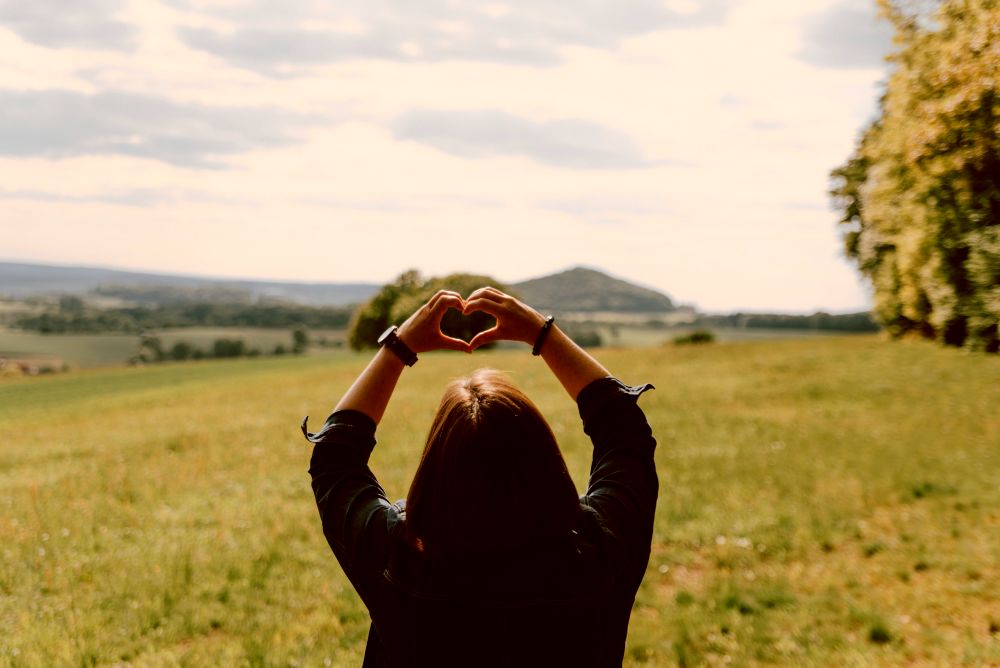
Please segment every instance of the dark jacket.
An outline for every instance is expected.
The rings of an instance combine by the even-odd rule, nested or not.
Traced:
[[[591,382],[577,397],[584,429],[595,445],[590,478],[578,525],[571,533],[527,549],[433,561],[413,549],[405,538],[405,506],[390,503],[367,463],[375,444],[375,423],[364,414],[348,410],[334,412],[316,434],[302,430],[315,445],[309,469],[325,535],[343,569],[368,608],[372,622],[363,666],[621,666],[631,608],[648,561],[658,484],[653,457],[655,442],[636,398],[651,386],[630,387],[610,377]]]

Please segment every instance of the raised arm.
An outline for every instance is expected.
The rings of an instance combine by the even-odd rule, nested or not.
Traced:
[[[369,416],[377,425],[382,417],[404,367],[404,362],[390,350],[383,346],[337,404],[335,410],[354,410]],[[464,303],[458,292],[440,291],[399,327],[397,335],[415,354],[438,349],[449,349],[470,352],[471,348],[467,342],[443,335],[440,330],[440,323],[445,313],[450,309],[462,310]]]
[[[648,563],[658,486],[658,480],[653,455],[656,443],[644,414],[637,404],[637,397],[652,386],[631,387],[610,376],[606,368],[553,325],[542,343],[540,354],[566,390],[577,402],[584,427],[594,446],[590,477],[582,502],[596,511],[604,524],[620,542],[629,565],[629,575],[637,587]],[[473,338],[469,345],[473,348],[495,340],[521,341],[530,345],[535,344],[545,320],[536,310],[493,288],[483,288],[472,294],[465,304],[465,313],[480,310],[497,317],[497,325]]]
[[[530,345],[534,345],[546,319],[535,309],[492,287],[485,287],[476,291],[466,300],[464,312],[482,311],[494,316],[498,323],[489,330],[479,333],[469,342],[473,350],[484,344],[500,340],[520,341]],[[610,375],[607,369],[553,324],[548,332],[541,348],[541,356],[571,397],[576,400],[581,390],[593,381]]]
[[[376,478],[368,467],[368,460],[375,445],[375,431],[405,365],[391,350],[382,347],[346,392],[321,430],[315,433],[306,432],[307,424],[303,421],[302,430],[314,447],[309,470],[324,533],[333,551],[363,599],[368,595],[370,582],[381,573],[388,555],[391,534],[399,521],[399,510],[390,504]],[[469,351],[467,342],[443,336],[440,331],[440,320],[449,308],[461,309],[463,303],[459,294],[443,291],[438,293],[400,327],[396,335],[416,353],[445,348]]]

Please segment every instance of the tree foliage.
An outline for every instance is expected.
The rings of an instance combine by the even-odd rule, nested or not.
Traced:
[[[50,309],[40,314],[23,316],[14,321],[14,327],[46,333],[106,333],[110,332],[139,333],[145,330],[190,327],[234,327],[340,329],[348,324],[352,312],[347,307],[316,307],[294,304],[185,303],[156,306],[136,306],[106,309],[88,308],[77,297],[62,297],[57,309]]]
[[[402,323],[440,289],[454,290],[465,297],[480,287],[492,286],[504,291],[509,291],[503,284],[488,276],[460,273],[452,274],[444,277],[424,278],[415,270],[409,270],[400,275],[395,281],[384,286],[371,300],[356,311],[350,325],[349,344],[354,351],[376,347],[379,335],[390,325]],[[442,331],[448,335],[468,340],[477,333],[493,326],[495,320],[486,313],[475,313],[465,316],[454,310],[448,310],[442,322]]]
[[[932,14],[913,10],[912,3],[879,0],[884,13],[896,25],[897,52],[891,57],[895,64],[880,104],[880,115],[863,133],[851,158],[834,172],[832,195],[841,212],[846,253],[874,286],[875,317],[895,337],[915,334],[953,345],[994,352],[1000,347],[1000,98],[998,75],[1000,64],[1000,3],[996,0],[941,0]]]

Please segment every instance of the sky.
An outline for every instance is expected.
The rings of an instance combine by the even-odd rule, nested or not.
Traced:
[[[828,198],[829,172],[848,158],[860,131],[874,116],[892,33],[867,0],[270,0],[0,0],[0,260],[73,264],[210,276],[285,280],[386,282],[410,267],[432,276],[467,270],[510,283],[583,264],[656,289],[703,310],[851,311],[868,308],[870,294],[842,253],[837,218]]]

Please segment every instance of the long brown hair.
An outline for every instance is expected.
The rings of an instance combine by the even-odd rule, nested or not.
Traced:
[[[407,533],[414,545],[426,552],[437,556],[511,549],[570,533],[580,511],[578,496],[552,431],[539,411],[527,396],[496,370],[480,369],[467,378],[451,382],[445,390],[407,498],[406,515]]]

